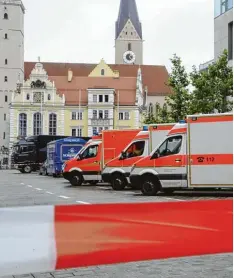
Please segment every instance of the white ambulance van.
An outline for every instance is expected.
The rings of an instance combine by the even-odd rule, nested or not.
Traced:
[[[149,196],[156,195],[158,191],[163,191],[167,193],[171,193],[175,190],[189,188],[233,188],[233,113],[221,114],[195,115],[187,116],[186,123],[179,123],[175,125],[163,141],[152,151],[150,155],[136,162],[131,169],[130,178],[130,182],[134,184],[138,184],[141,188],[142,193]]]

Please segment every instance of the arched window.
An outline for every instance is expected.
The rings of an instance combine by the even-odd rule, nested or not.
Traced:
[[[6,32],[5,35],[5,39],[8,39],[8,36]]]
[[[38,112],[34,114],[33,119],[33,134],[36,135],[41,135],[42,133],[42,117],[41,113]]]
[[[48,94],[48,100],[51,100],[51,96],[52,95]]]
[[[6,13],[4,13],[4,19],[8,19],[8,14]]]
[[[105,70],[103,69],[101,69],[101,75],[104,76],[105,74]]]
[[[56,135],[57,131],[57,115],[55,113],[51,113],[49,116],[49,135]]]
[[[128,43],[128,51],[131,51],[132,50],[131,43]]]
[[[28,100],[30,99],[30,95],[28,93],[26,96],[27,101]]]
[[[8,81],[8,77],[6,75],[4,78],[4,82],[7,82]]]
[[[8,59],[5,59],[5,65],[9,64],[8,63]]]
[[[20,113],[19,116],[19,130],[18,135],[24,137],[28,136],[27,135],[27,114],[23,113]]]

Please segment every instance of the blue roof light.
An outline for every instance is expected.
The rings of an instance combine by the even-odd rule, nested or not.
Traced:
[[[148,126],[143,126],[143,131],[148,131]]]
[[[186,123],[186,121],[184,120],[180,120],[179,123]]]

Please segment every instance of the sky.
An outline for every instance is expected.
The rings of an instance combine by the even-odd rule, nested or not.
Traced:
[[[26,9],[25,18],[25,61],[36,61],[40,55],[41,62],[63,62],[86,63],[98,63],[102,58],[108,63],[114,63],[115,54],[115,24],[118,14],[120,0],[42,0],[38,1],[32,0],[22,0]],[[189,72],[194,64],[197,66],[212,59],[214,54],[214,23],[213,0],[136,0],[138,11],[142,24],[144,44],[143,64],[165,65],[170,72],[171,64],[170,59],[174,53],[181,57],[186,68]]]

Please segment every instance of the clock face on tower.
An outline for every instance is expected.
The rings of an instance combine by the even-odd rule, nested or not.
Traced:
[[[134,52],[130,51],[126,51],[123,55],[123,59],[125,63],[129,64],[133,64],[135,62],[136,56]]]

